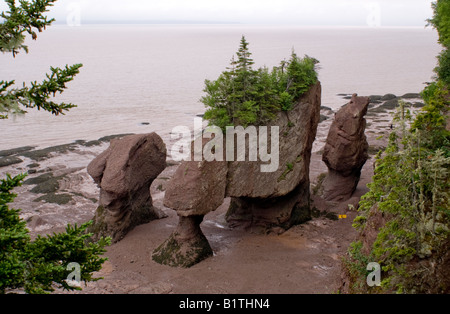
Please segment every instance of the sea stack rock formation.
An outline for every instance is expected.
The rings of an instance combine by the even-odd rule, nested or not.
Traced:
[[[356,189],[360,179],[361,171],[368,158],[368,143],[365,135],[366,121],[364,117],[366,115],[370,101],[369,97],[359,97],[354,93],[350,102],[344,106],[336,113],[334,121],[331,126],[324,150],[323,159],[328,168],[328,173],[323,182],[323,198],[328,201],[344,201],[350,198]]]
[[[228,222],[235,227],[239,225],[261,227],[269,230],[273,227],[280,231],[287,229],[294,225],[305,222],[311,218],[310,211],[310,188],[309,171],[312,146],[317,134],[317,129],[320,119],[321,93],[321,84],[317,83],[311,87],[309,91],[299,99],[293,110],[286,112],[281,112],[268,126],[279,126],[279,167],[275,172],[261,173],[261,166],[264,162],[230,162],[228,174],[227,195],[232,198],[231,205],[226,217]]]
[[[100,188],[100,196],[99,205],[94,218],[94,222],[89,231],[93,233],[95,238],[106,236],[111,237],[113,242],[118,242],[130,231],[138,225],[150,222],[152,220],[167,217],[164,213],[153,206],[150,191],[151,184],[166,167],[166,147],[160,136],[155,133],[140,135],[132,135],[119,139],[112,140],[108,149],[101,154],[88,165],[88,172]]]
[[[225,197],[232,197],[231,205],[227,214],[227,219],[231,226],[257,226],[264,229],[281,231],[310,219],[310,192],[309,169],[312,148],[320,118],[321,94],[321,86],[318,82],[304,95],[299,100],[290,112],[279,112],[276,118],[267,124],[267,147],[259,147],[259,153],[263,150],[271,150],[272,157],[277,160],[276,165],[272,171],[263,172],[261,167],[268,164],[267,160],[263,161],[260,157],[255,161],[225,161],[188,161],[182,162],[167,187],[164,202],[165,206],[176,210],[179,217],[179,225],[169,238],[153,252],[153,259],[158,263],[179,267],[189,267],[214,254],[200,228],[200,225],[205,215],[221,206]],[[248,156],[251,139],[241,145],[235,142],[234,151],[245,149]],[[262,136],[260,128],[258,136]],[[207,144],[204,139],[203,148]],[[223,141],[223,147],[227,146]]]
[[[192,153],[192,161],[188,161],[184,162],[179,166],[165,192],[164,205],[175,210],[179,217],[179,223],[177,228],[167,240],[153,252],[152,258],[158,263],[175,267],[190,267],[213,255],[213,252],[206,238],[202,232],[200,226],[205,215],[212,211],[214,211],[224,202],[226,187],[226,182],[228,166],[226,161],[194,161],[194,154]],[[203,140],[203,148],[205,144],[205,140]]]

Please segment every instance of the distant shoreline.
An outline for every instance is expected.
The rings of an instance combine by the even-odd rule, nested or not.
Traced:
[[[261,24],[220,21],[216,22],[210,21],[125,21],[93,21],[95,20],[81,21],[81,25],[72,26],[67,24],[67,22],[63,20],[58,20],[54,22],[54,26],[60,27],[65,26],[69,28],[75,28],[85,26],[181,26],[179,27],[188,26],[234,26],[238,27],[283,29],[287,28],[312,29],[371,29],[375,30],[379,29],[383,30],[396,29],[407,29],[416,30],[421,29],[433,31],[433,29],[422,26],[381,26],[373,27],[365,25],[311,25],[289,24]]]

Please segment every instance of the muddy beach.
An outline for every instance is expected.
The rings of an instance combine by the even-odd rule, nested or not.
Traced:
[[[229,199],[217,210],[207,215],[201,227],[214,252],[214,256],[188,269],[173,268],[155,263],[152,259],[152,253],[171,233],[179,222],[176,212],[163,206],[165,186],[179,165],[169,160],[167,169],[152,183],[151,192],[154,204],[169,216],[135,228],[121,241],[107,248],[108,260],[98,275],[105,279],[83,286],[83,291],[73,293],[118,294],[162,294],[166,293],[181,294],[319,294],[338,293],[341,282],[341,259],[358,233],[352,228],[352,222],[358,213],[354,210],[360,198],[365,192],[373,174],[373,165],[375,154],[386,145],[387,135],[391,129],[392,118],[391,114],[398,100],[395,96],[388,99],[381,97],[373,97],[367,116],[366,134],[369,144],[370,159],[365,164],[357,190],[348,202],[326,202],[314,194],[314,189],[327,169],[322,160],[322,151],[334,113],[331,109],[322,107],[322,117],[311,158],[310,173],[314,219],[304,224],[296,226],[281,234],[264,234],[261,230],[233,229],[228,226],[225,220]],[[31,147],[3,153],[0,158],[6,165],[0,168],[0,176],[8,173],[15,174],[28,171],[29,175],[23,186],[16,191],[19,195],[12,207],[22,209],[21,217],[27,221],[31,235],[62,231],[67,224],[82,223],[92,219],[97,206],[98,188],[86,172],[86,165],[108,146],[108,138],[93,142],[79,141],[52,149],[36,151]],[[421,103],[415,93],[402,98],[419,108]]]

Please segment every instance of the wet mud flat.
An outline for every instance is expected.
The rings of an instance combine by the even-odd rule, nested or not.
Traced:
[[[109,259],[97,275],[105,279],[83,286],[81,293],[111,294],[120,293],[149,293],[154,294],[171,293],[220,294],[245,293],[249,294],[272,293],[288,294],[307,293],[337,293],[340,285],[341,260],[357,233],[351,226],[357,213],[354,209],[360,196],[364,194],[373,174],[374,155],[385,147],[392,122],[392,112],[401,98],[409,102],[417,109],[423,105],[415,93],[409,98],[392,97],[388,95],[371,97],[372,101],[367,116],[366,134],[370,147],[370,158],[363,169],[361,180],[353,198],[345,203],[326,202],[312,192],[313,219],[305,224],[295,226],[283,234],[266,233],[259,230],[233,229],[228,226],[225,220],[229,199],[217,210],[207,215],[201,227],[214,252],[214,256],[188,269],[180,269],[159,265],[152,260],[152,252],[168,238],[178,223],[178,217],[174,211],[163,206],[164,188],[179,165],[169,160],[168,166],[153,183],[151,190],[154,205],[162,209],[169,217],[136,227],[121,241],[107,248],[106,255]],[[86,171],[86,166],[107,147],[111,137],[89,142],[80,141],[44,149],[25,147],[0,152],[0,174],[3,178],[7,172],[13,175],[25,172],[29,173],[24,185],[16,190],[19,195],[12,207],[22,209],[21,217],[26,220],[32,236],[62,231],[67,224],[80,224],[92,219],[96,210],[99,190]],[[311,190],[320,182],[321,174],[327,171],[321,154],[334,114],[330,108],[322,107],[322,117],[312,155],[310,168]],[[343,98],[351,96],[343,93]]]

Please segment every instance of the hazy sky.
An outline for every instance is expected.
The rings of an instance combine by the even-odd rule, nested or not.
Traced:
[[[218,23],[280,24],[310,25],[371,26],[423,26],[427,23],[424,21],[432,15],[431,4],[432,0],[59,0],[49,13],[60,22],[72,21],[84,23],[95,21],[111,22],[124,21],[155,22],[185,22]],[[0,10],[4,10],[6,6],[4,1],[0,0]]]

